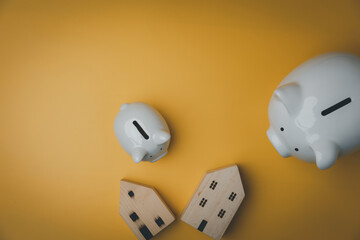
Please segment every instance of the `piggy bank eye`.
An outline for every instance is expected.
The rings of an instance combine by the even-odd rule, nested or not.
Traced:
[[[282,127],[279,129],[282,131],[284,131],[284,128]]]
[[[297,148],[294,149],[295,151],[299,151],[299,149]]]

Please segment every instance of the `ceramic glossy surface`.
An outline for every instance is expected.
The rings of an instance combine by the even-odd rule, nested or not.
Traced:
[[[268,111],[270,124],[267,134],[271,142],[282,157],[294,156],[306,162],[315,162],[320,169],[326,169],[332,166],[337,159],[359,147],[360,142],[360,59],[356,56],[343,53],[329,53],[314,58],[301,65],[291,72],[278,86],[271,98]]]
[[[141,161],[147,161],[154,162],[166,155],[170,140],[170,134],[168,126],[162,116],[151,106],[145,103],[138,102],[136,103],[125,103],[120,107],[120,111],[117,115],[114,122],[114,131],[119,142],[125,151],[132,156],[135,163],[139,163]]]

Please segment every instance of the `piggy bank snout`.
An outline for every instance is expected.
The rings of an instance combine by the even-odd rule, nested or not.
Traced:
[[[282,141],[273,129],[270,127],[267,131],[267,135],[270,141],[275,148],[281,156],[285,158],[291,156],[291,154],[288,148]]]

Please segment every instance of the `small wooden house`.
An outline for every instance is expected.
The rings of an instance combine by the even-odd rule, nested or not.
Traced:
[[[145,186],[124,180],[121,180],[120,185],[120,214],[137,238],[143,240],[147,240],[151,238],[161,231],[175,220],[174,216],[157,193],[155,189],[150,187]]]
[[[245,195],[238,168],[235,164],[234,166],[226,167],[221,169],[210,171],[206,174],[195,192],[192,198],[186,207],[182,215],[181,220],[202,232],[215,239],[220,240],[240,205]]]

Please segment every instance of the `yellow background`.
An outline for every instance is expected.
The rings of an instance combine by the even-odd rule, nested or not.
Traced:
[[[360,4],[359,0],[333,1],[267,1],[69,1],[20,1],[0,0],[0,240],[83,239],[135,239],[133,234],[118,214],[119,196],[119,181],[123,178],[155,186],[178,219],[155,239],[210,239],[181,221],[179,217],[205,172],[212,169],[236,163],[240,169],[246,194],[244,201],[223,239],[340,239],[351,240],[360,239],[360,151],[338,161],[330,170],[320,171],[315,166],[293,158],[282,159],[267,139],[265,132],[268,127],[267,111],[268,103],[273,91],[282,79],[298,64],[318,54],[333,51],[346,51],[360,55]],[[171,128],[172,140],[168,155],[155,164],[143,163],[136,165],[119,145],[113,132],[113,121],[122,102],[144,101],[152,105],[161,112]]]

